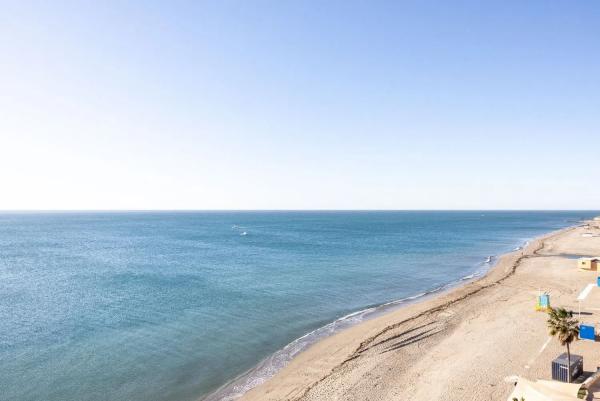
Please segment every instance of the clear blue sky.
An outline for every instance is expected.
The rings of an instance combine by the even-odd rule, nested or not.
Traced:
[[[481,209],[508,208],[551,209],[600,208],[600,3],[596,1],[369,1],[259,1],[65,2],[1,1],[0,20],[0,209]]]

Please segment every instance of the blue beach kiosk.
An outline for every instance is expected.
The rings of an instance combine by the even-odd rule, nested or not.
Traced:
[[[595,341],[595,327],[591,325],[587,325],[581,324],[579,328],[579,338],[582,339],[590,340]]]

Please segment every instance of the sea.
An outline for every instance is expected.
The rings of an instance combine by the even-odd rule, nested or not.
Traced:
[[[0,400],[23,401],[98,401],[103,400],[162,401],[232,400],[263,381],[317,340],[383,312],[484,274],[502,254],[523,246],[533,237],[572,225],[599,213],[588,211],[248,211],[190,212],[0,212]]]

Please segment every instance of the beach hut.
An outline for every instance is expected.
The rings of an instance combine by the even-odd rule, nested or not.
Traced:
[[[586,270],[597,271],[598,265],[600,259],[598,258],[582,257],[577,260],[577,262],[579,269]]]
[[[568,357],[567,353],[563,353],[552,361],[552,379],[555,380],[565,382],[569,382],[568,375]],[[583,356],[571,354],[570,358],[571,370],[571,382],[575,379],[581,374],[583,373]]]
[[[550,307],[550,298],[549,294],[545,293],[542,293],[538,295],[535,309],[537,311],[548,311]]]

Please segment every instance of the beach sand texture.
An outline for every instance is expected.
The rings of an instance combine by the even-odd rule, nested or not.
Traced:
[[[434,400],[505,400],[513,386],[503,380],[509,375],[519,375],[530,379],[551,378],[551,360],[564,351],[556,339],[550,339],[546,325],[547,315],[534,309],[539,289],[549,291],[552,305],[578,311],[577,296],[587,283],[596,282],[597,272],[577,270],[575,260],[563,254],[590,256],[600,255],[600,236],[582,237],[582,233],[600,234],[597,221],[590,227],[574,227],[534,240],[523,250],[504,255],[485,277],[422,302],[402,308],[365,322],[318,342],[301,354],[269,380],[248,392],[241,399],[245,401],[292,400]],[[600,345],[590,341],[576,341],[571,348],[571,353],[584,355],[584,371],[595,371],[600,361]],[[583,309],[586,313],[581,320],[593,322],[600,317],[600,289],[594,289]]]

